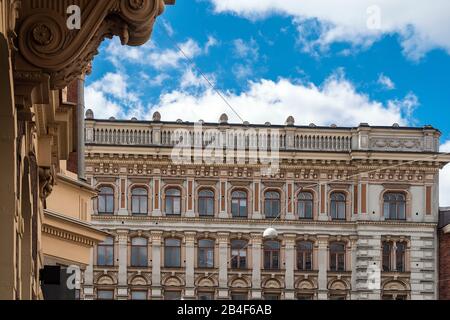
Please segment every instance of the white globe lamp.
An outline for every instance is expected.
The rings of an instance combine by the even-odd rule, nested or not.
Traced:
[[[277,230],[271,227],[269,227],[264,231],[263,236],[264,239],[274,239],[278,237],[278,233]]]

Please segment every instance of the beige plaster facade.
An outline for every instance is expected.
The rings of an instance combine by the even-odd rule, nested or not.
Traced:
[[[161,122],[161,114],[155,113],[152,121],[97,120],[89,109],[86,122],[86,177],[92,186],[104,191],[94,203],[93,224],[114,236],[94,252],[94,264],[87,269],[84,281],[84,299],[143,299],[391,299],[436,299],[438,283],[436,233],[438,214],[439,169],[449,161],[449,157],[438,153],[440,132],[434,128],[374,127],[365,124],[352,128],[305,126],[296,126],[291,116],[284,126],[241,124],[230,124],[224,114],[218,123],[202,123],[203,132],[195,131],[194,122]],[[238,152],[230,151],[233,161],[227,162],[224,154],[216,163],[196,162],[177,163],[173,157],[173,146],[185,143],[205,154],[208,143],[223,136],[243,147],[247,154],[276,130],[279,143],[279,171],[270,175],[261,174],[262,162],[238,161]],[[241,265],[233,265],[234,240],[244,240],[245,246],[241,254],[245,257]],[[300,193],[309,193],[311,206],[310,217],[301,217]],[[235,191],[244,192],[245,216],[237,217],[233,202],[237,201]],[[269,192],[278,193],[279,216],[270,218]],[[209,190],[212,211],[201,213],[201,190]],[[399,197],[397,216],[391,216],[385,205],[393,195]],[[263,237],[263,232],[271,225],[279,232],[274,244]],[[342,196],[341,216],[333,217],[333,209]],[[379,271],[378,284],[372,284],[371,269]],[[301,251],[306,242],[312,245],[306,252]],[[206,243],[213,244],[208,250],[200,247]]]

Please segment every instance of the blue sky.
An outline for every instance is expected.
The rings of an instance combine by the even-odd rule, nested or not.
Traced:
[[[432,5],[420,0],[379,0],[374,8],[372,1],[360,0],[329,1],[325,0],[288,0],[280,1],[258,0],[178,0],[176,6],[169,6],[157,21],[151,42],[139,48],[121,47],[118,38],[104,42],[86,84],[86,106],[93,109],[97,118],[131,118],[150,119],[153,112],[157,110],[161,112],[163,120],[196,120],[217,121],[221,113],[227,112],[233,122],[241,121],[283,123],[289,115],[294,115],[297,124],[345,125],[350,126],[365,122],[374,125],[391,125],[395,123],[417,126],[430,124],[442,130],[442,149],[450,151],[450,8],[450,0],[434,0]],[[220,90],[239,115],[235,115],[203,77],[201,73]],[[450,193],[450,180],[446,190]]]

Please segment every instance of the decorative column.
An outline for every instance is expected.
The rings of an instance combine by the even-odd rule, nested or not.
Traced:
[[[158,217],[162,216],[162,210],[161,205],[162,207],[161,198],[161,176],[157,176],[153,178],[153,209],[152,216],[154,217]],[[159,175],[160,173],[160,169],[154,169],[155,174]]]
[[[152,247],[152,299],[157,300],[163,299],[162,298],[161,275],[161,244],[163,232],[161,231],[151,231]]]
[[[253,188],[253,212],[252,219],[262,219],[260,200],[261,188],[261,180],[257,180],[255,179],[253,183],[252,190]]]
[[[252,286],[251,299],[261,300],[262,296],[261,287],[261,261],[262,239],[262,235],[258,233],[251,233],[252,249],[252,259],[253,263],[252,270]]]
[[[225,219],[229,217],[228,210],[228,199],[227,195],[228,185],[227,179],[220,179],[220,205],[219,218],[225,218]]]
[[[189,177],[191,178],[188,178],[186,183],[187,185],[187,190],[186,209],[186,217],[191,218],[195,217],[194,198],[194,193],[195,183],[194,178]]]
[[[294,214],[295,210],[294,195],[294,181],[289,179],[286,183],[286,220],[295,220],[295,216]],[[290,173],[287,175],[292,176],[294,174]]]
[[[356,290],[357,290],[357,281],[358,277],[357,266],[357,245],[358,237],[356,236],[351,236],[350,239],[350,249],[349,247],[351,254],[350,259],[350,263],[346,265],[346,269],[347,271],[351,271],[351,288],[352,288],[350,300],[358,300],[359,297]]]
[[[322,173],[320,182],[319,187],[320,207],[319,214],[319,218],[318,216],[319,221],[326,221],[330,220],[329,216],[328,215],[328,209],[327,188],[326,179],[328,178],[326,173]]]
[[[127,193],[128,185],[128,181],[127,176],[120,176],[119,179],[119,206],[118,215],[123,216],[129,215],[128,208],[128,191]]]
[[[127,274],[128,256],[127,252],[128,246],[128,231],[118,231],[118,237],[117,235],[118,243],[118,254],[119,264],[118,285],[118,289],[117,294],[118,300],[128,300],[128,285]]]
[[[295,286],[294,288],[295,277],[294,273],[295,267],[295,244],[296,234],[287,234],[284,236],[285,242],[285,300],[291,300],[295,299]]]
[[[228,280],[228,258],[229,256],[228,251],[229,237],[229,233],[218,233],[219,245],[219,292],[218,299],[229,299]]]
[[[328,298],[327,280],[328,266],[328,240],[329,236],[325,235],[320,235],[317,237],[318,241],[318,265],[319,269],[318,278],[318,300],[327,300]]]
[[[194,268],[195,264],[195,242],[196,232],[185,232],[185,239],[186,261],[186,279],[185,300],[195,300],[196,297],[195,292],[195,272]]]
[[[77,78],[77,124],[78,132],[77,169],[78,178],[81,180],[85,180],[85,104],[84,106],[85,100],[84,92],[85,82],[85,75],[83,74]]]
[[[93,266],[95,262],[94,261],[94,248],[90,248],[90,262],[86,269],[84,273],[84,277],[83,292],[84,300],[92,300],[94,299],[94,295],[93,274]]]

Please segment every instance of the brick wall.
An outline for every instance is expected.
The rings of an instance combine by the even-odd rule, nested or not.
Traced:
[[[450,234],[444,234],[441,229],[439,232],[439,282],[439,295],[441,300],[450,300]]]

